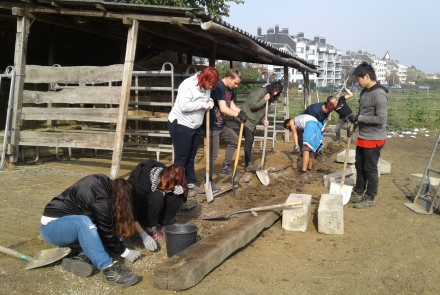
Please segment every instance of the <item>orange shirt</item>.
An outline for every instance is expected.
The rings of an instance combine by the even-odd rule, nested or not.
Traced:
[[[373,148],[380,147],[385,144],[386,139],[380,140],[367,140],[360,138],[358,138],[356,142],[356,145],[363,148]]]

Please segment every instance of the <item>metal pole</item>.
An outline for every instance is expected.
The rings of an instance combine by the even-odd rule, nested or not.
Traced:
[[[1,152],[1,159],[0,170],[4,170],[4,163],[7,150],[7,145],[9,134],[10,125],[10,121],[13,104],[14,87],[15,83],[15,68],[12,66],[8,66],[5,72],[7,76],[11,77],[11,81],[9,97],[8,104],[7,115],[6,119],[5,132],[3,146]]]

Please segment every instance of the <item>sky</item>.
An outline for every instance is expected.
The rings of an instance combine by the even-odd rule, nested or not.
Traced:
[[[253,35],[257,35],[257,27],[262,27],[262,34],[266,34],[267,28],[274,28],[277,24],[280,29],[288,27],[290,36],[303,32],[305,38],[313,40],[316,35],[326,39],[326,43],[332,45],[345,55],[347,50],[353,51],[364,50],[382,59],[388,50],[391,60],[396,60],[408,67],[414,66],[425,73],[440,73],[440,1],[436,0],[331,0],[308,0],[304,1],[286,0],[245,0],[244,4],[237,5],[233,2],[227,2],[230,7],[230,17],[224,17],[223,20]]]

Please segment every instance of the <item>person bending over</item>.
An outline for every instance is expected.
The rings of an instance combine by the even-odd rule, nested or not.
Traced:
[[[141,255],[139,251],[127,249],[124,245],[121,238],[126,238],[135,233],[132,204],[135,188],[132,183],[121,178],[113,180],[102,174],[92,174],[81,179],[52,200],[45,206],[41,221],[40,229],[42,238],[49,244],[62,247],[71,246],[79,244],[83,252],[76,256],[63,259],[62,264],[63,269],[81,277],[91,276],[95,267],[103,272],[105,282],[122,287],[128,287],[138,282],[140,277],[124,268],[118,261],[113,261],[108,251],[113,252],[134,263]]]
[[[133,171],[131,171],[128,181],[135,185],[136,191],[133,208],[135,229],[140,236],[146,248],[151,251],[157,250],[157,242],[165,242],[165,234],[162,226],[167,225],[180,209],[181,205],[187,201],[188,189],[184,168],[176,164],[167,167],[163,164],[153,159],[150,159],[145,162],[139,163]],[[142,227],[141,224],[145,224],[145,231]]]

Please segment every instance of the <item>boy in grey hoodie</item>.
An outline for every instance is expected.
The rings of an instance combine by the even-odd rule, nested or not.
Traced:
[[[357,173],[355,186],[353,189],[350,201],[355,203],[354,207],[360,209],[364,209],[375,206],[375,198],[377,194],[379,177],[378,172],[378,162],[381,150],[385,143],[387,136],[386,126],[387,118],[388,99],[387,94],[388,90],[377,82],[375,72],[372,66],[366,62],[362,62],[354,71],[353,74],[356,78],[358,83],[363,89],[360,94],[358,115],[353,114],[349,116],[349,120],[359,126],[359,135],[356,144],[356,148],[355,165]]]

